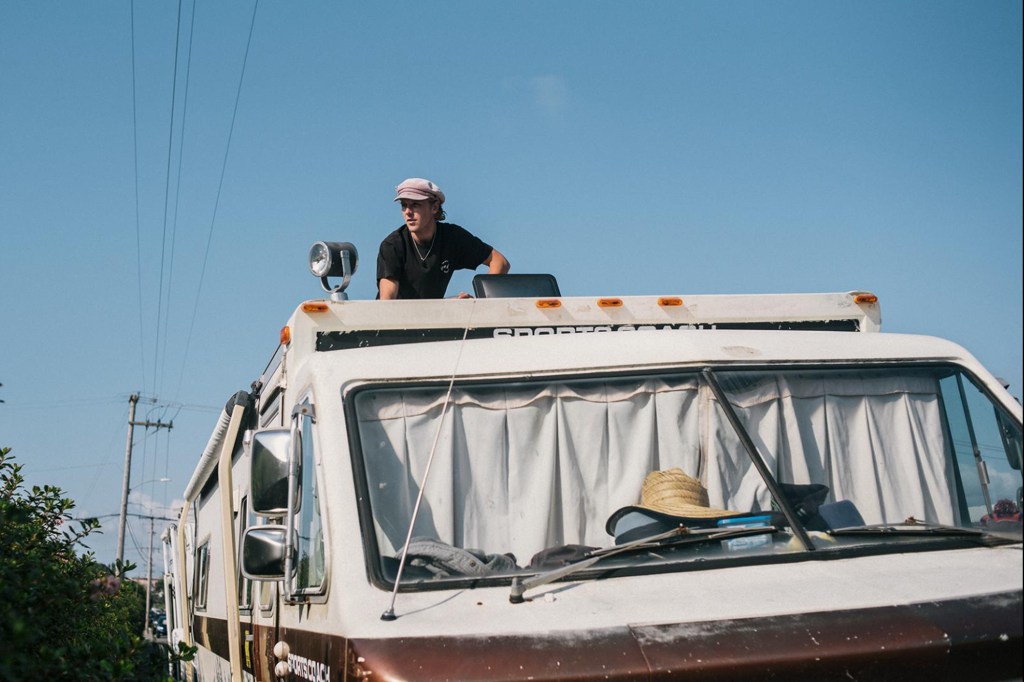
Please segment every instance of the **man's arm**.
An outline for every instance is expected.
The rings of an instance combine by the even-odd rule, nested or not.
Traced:
[[[380,300],[393,300],[398,298],[399,289],[399,285],[396,280],[385,278],[381,278],[378,283],[380,296]]]
[[[510,263],[498,250],[492,248],[491,252],[486,259],[484,259],[483,264],[489,266],[489,274],[506,274],[510,268]],[[382,291],[382,299],[383,297],[383,289]]]

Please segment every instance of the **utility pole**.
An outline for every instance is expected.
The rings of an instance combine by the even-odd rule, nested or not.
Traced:
[[[146,588],[146,600],[145,611],[144,636],[150,638],[150,620],[151,598],[152,576],[152,559],[153,549],[154,517],[150,517],[150,539],[148,559],[147,579]]]
[[[132,445],[136,406],[139,398],[138,394],[131,394],[129,398],[129,411],[125,463],[123,479],[122,500],[119,519],[117,548],[116,559],[118,563],[122,562],[127,510],[127,503],[129,492]]]
[[[124,473],[118,533],[117,551],[116,558],[118,562],[123,560],[124,539],[126,527],[128,496],[130,491],[130,476],[134,426],[138,425],[148,428],[173,428],[173,422],[165,423],[158,421],[154,422],[146,421],[139,422],[135,421],[136,406],[139,399],[139,394],[132,394],[129,398],[129,411]]]

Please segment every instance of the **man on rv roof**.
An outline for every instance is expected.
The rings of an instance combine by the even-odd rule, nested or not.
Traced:
[[[395,201],[400,202],[405,223],[381,242],[377,262],[378,299],[413,299],[443,298],[454,269],[474,269],[481,265],[487,265],[491,274],[506,274],[509,269],[509,262],[501,253],[458,225],[442,222],[447,217],[442,207],[446,196],[434,182],[420,178],[409,178],[396,187]],[[469,296],[464,293],[459,293],[461,299]]]

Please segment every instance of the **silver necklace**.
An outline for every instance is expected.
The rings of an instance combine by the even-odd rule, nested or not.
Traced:
[[[422,264],[430,254],[432,250],[433,244],[436,238],[436,234],[431,242],[426,254],[421,254],[419,249],[414,238],[411,238],[412,243],[417,254]]]

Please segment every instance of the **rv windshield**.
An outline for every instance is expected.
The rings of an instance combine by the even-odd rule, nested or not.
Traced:
[[[713,372],[737,420],[731,423],[707,378],[696,371],[594,378],[563,378],[456,385],[445,415],[429,480],[422,478],[444,408],[446,385],[367,386],[355,394],[354,407],[371,533],[369,547],[379,581],[393,583],[418,493],[424,492],[401,582],[408,587],[500,582],[585,561],[573,579],[584,577],[592,564],[600,574],[709,567],[737,560],[773,560],[781,554],[903,549],[971,545],[1021,537],[1021,427],[953,366],[902,367],[717,370]],[[607,549],[682,527],[684,538],[615,553]],[[984,533],[938,532],[938,526],[979,529]],[[848,532],[866,526],[883,526],[885,532]]]

